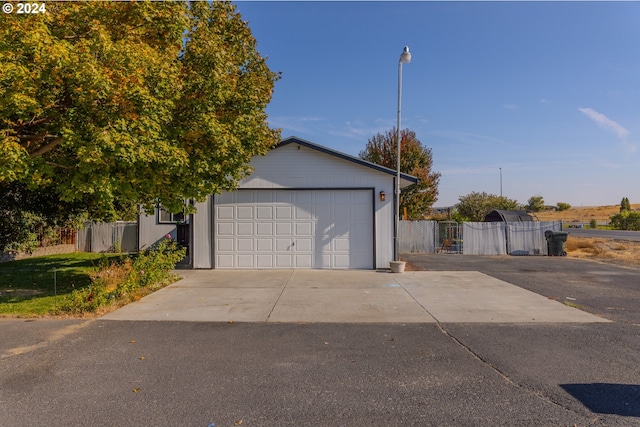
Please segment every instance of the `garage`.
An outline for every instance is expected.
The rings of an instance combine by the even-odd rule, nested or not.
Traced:
[[[374,192],[370,189],[288,189],[240,190],[215,196],[214,202],[214,252],[215,268],[250,269],[289,268],[370,269],[374,267],[375,257],[374,230]]]
[[[247,175],[237,183],[237,188],[232,191],[209,195],[205,200],[192,203],[196,210],[181,222],[168,218],[157,209],[154,215],[139,216],[139,248],[149,247],[164,239],[167,234],[177,239],[179,229],[188,235],[188,267],[196,269],[372,269],[389,268],[389,262],[394,259],[395,207],[396,171],[339,151],[295,137],[291,137],[282,141],[265,155],[252,157]],[[400,188],[418,183],[418,178],[400,173]]]

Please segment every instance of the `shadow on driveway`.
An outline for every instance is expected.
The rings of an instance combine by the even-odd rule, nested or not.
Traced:
[[[640,417],[640,385],[627,384],[592,383],[590,384],[561,384],[560,386],[568,393],[578,400],[594,413],[607,414],[635,417]]]

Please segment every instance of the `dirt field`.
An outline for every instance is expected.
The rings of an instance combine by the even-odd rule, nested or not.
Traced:
[[[601,261],[621,264],[640,265],[640,242],[622,241],[603,239],[576,237],[569,235],[565,248],[569,257],[580,258],[589,258]],[[574,207],[565,211],[546,211],[534,213],[536,217],[541,221],[561,220],[567,222],[589,222],[593,219],[599,222],[609,221],[611,216],[620,212],[620,205],[610,205],[608,206],[584,207]],[[633,210],[640,209],[640,204],[631,204]]]
[[[568,257],[581,258],[588,258],[600,261],[631,265],[640,266],[640,242],[615,240],[594,238],[576,237],[569,235],[565,247]]]

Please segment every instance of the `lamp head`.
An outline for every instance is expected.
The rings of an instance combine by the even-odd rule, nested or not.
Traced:
[[[403,51],[401,55],[400,56],[400,62],[403,63],[410,63],[411,61],[411,54],[408,46],[405,46]]]

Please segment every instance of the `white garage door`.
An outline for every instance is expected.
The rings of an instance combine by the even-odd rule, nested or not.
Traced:
[[[374,251],[373,198],[371,190],[239,190],[216,196],[214,205],[215,217],[215,268],[352,268],[373,269]]]

